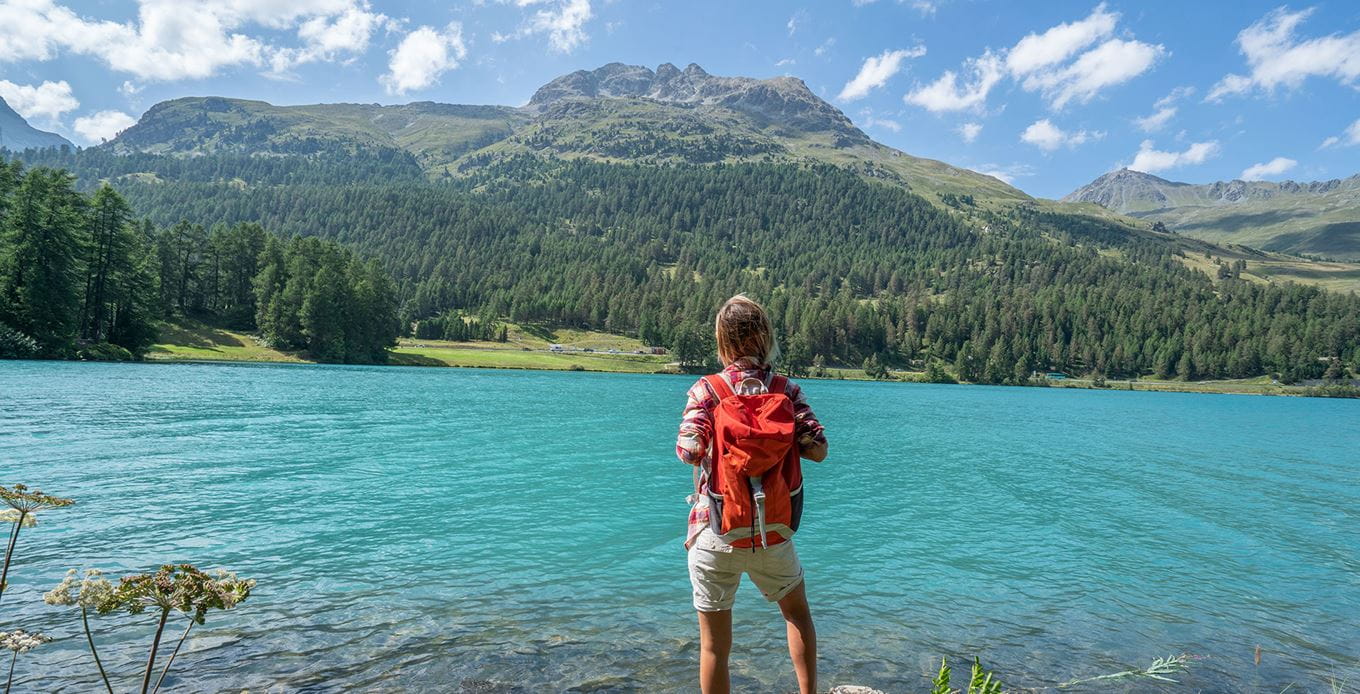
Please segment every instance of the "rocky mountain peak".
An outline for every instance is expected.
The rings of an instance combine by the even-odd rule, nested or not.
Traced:
[[[781,126],[800,131],[831,131],[844,141],[867,142],[868,138],[840,111],[815,95],[802,80],[790,76],[765,79],[713,76],[693,62],[682,71],[670,63],[661,64],[655,71],[643,66],[610,63],[594,70],[579,70],[553,80],[536,91],[528,103],[529,109],[538,112],[564,99],[637,98],[677,104],[726,108],[754,116],[765,125]]]

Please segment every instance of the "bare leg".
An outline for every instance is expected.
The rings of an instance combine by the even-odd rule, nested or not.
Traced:
[[[728,664],[732,640],[732,616],[731,609],[713,612],[698,612],[701,644],[700,665],[700,681],[702,694],[730,694],[729,668]]]
[[[789,651],[799,683],[801,694],[813,694],[816,690],[816,635],[810,608],[806,597],[805,584],[801,584],[778,602],[782,614],[786,621],[786,628]]]

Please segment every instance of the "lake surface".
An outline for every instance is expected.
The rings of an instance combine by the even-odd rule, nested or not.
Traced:
[[[19,659],[15,691],[90,692],[98,686],[75,614],[40,603],[68,567],[99,567],[117,575],[175,561],[229,568],[259,581],[255,594],[235,611],[211,614],[180,655],[171,691],[692,691],[698,650],[682,543],[691,473],[673,455],[673,435],[690,378],[491,370],[246,365],[143,365],[0,362],[0,484],[24,483],[79,501],[24,532],[0,612],[0,628],[23,625],[61,638]],[[1360,682],[1360,402],[1315,399],[807,381],[804,386],[832,441],[828,462],[806,465],[808,508],[798,540],[819,631],[823,686],[857,682],[892,692],[923,691],[940,658],[982,658],[1008,685],[1038,687],[1123,669],[1179,652],[1201,656],[1176,691],[1327,691],[1329,678]],[[738,596],[733,681],[739,691],[795,690],[778,614],[747,581]],[[154,627],[150,616],[97,619],[104,660],[130,689]],[[1122,688],[1157,690],[1146,680]]]

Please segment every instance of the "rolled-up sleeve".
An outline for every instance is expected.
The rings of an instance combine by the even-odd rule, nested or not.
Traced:
[[[801,389],[797,384],[790,382],[787,392],[793,402],[795,422],[795,439],[802,445],[809,445],[826,443],[824,428],[809,405]]]
[[[700,465],[707,455],[712,434],[711,397],[701,378],[687,392],[687,401],[679,428],[676,449],[679,460],[691,465]]]

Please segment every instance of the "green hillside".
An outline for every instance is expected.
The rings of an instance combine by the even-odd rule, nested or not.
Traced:
[[[1217,243],[1245,245],[1265,250],[1326,257],[1341,260],[1360,260],[1360,174],[1349,178],[1307,183],[1292,182],[1234,181],[1198,185],[1174,182],[1126,169],[1107,174],[1062,199],[1071,202],[1091,202],[1149,223],[1159,222],[1176,232]]]
[[[106,148],[117,154],[224,155],[315,155],[323,153],[393,151],[410,155],[423,173],[430,178],[460,177],[502,160],[529,153],[551,158],[643,163],[831,163],[915,190],[938,205],[940,194],[969,195],[987,204],[1030,201],[1026,194],[994,178],[932,160],[917,158],[873,142],[843,115],[793,78],[756,79],[711,76],[694,64],[682,71],[666,64],[655,70],[612,63],[597,70],[572,73],[544,86],[524,107],[451,105],[422,102],[404,105],[344,104],[277,106],[259,101],[213,97],[182,98],[157,104]]]

